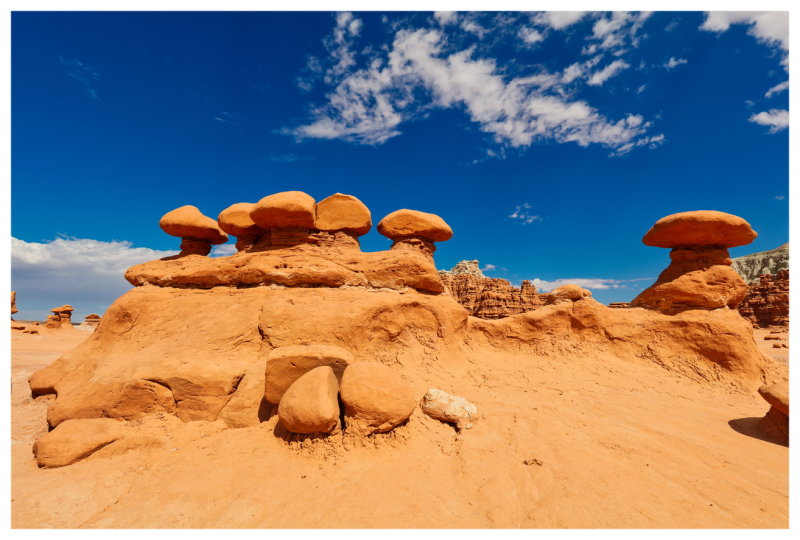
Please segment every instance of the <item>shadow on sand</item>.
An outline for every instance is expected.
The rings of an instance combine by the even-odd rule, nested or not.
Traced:
[[[731,428],[739,433],[767,442],[787,447],[789,445],[779,437],[770,434],[763,431],[761,424],[763,418],[755,417],[747,417],[745,418],[733,419],[728,422]]]

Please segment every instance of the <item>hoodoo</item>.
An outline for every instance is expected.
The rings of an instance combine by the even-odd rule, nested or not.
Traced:
[[[169,212],[162,217],[159,224],[163,231],[172,236],[180,237],[182,239],[180,256],[195,254],[204,256],[209,254],[212,246],[227,242],[228,238],[226,234],[220,230],[216,222],[203,214],[195,206],[187,205]]]

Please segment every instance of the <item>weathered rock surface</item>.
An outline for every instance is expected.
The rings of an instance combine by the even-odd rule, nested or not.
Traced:
[[[315,228],[324,231],[344,231],[359,236],[366,234],[372,226],[371,213],[363,202],[351,195],[337,193],[324,199],[316,204],[316,211]]]
[[[478,260],[466,261],[458,262],[450,271],[438,271],[447,290],[472,316],[488,319],[497,319],[532,310],[542,305],[539,295],[533,285],[527,280],[523,281],[520,288],[513,287],[507,280],[487,277],[481,272]]]
[[[789,444],[789,388],[787,382],[782,382],[761,386],[758,390],[759,394],[770,404],[770,408],[767,413],[759,422],[759,428],[762,433],[775,442],[782,444]]]
[[[395,241],[410,237],[418,237],[433,242],[442,242],[452,238],[453,232],[449,225],[438,215],[412,210],[402,209],[391,213],[380,221],[377,228],[380,233],[390,239]]]
[[[315,227],[315,202],[313,198],[304,192],[296,191],[288,191],[267,196],[256,202],[251,211],[250,216],[255,224],[262,229],[295,227],[311,229]]]
[[[739,313],[756,327],[779,326],[788,326],[789,322],[789,270],[779,270],[776,275],[768,274],[763,274],[758,281],[750,283],[745,297],[738,307]]]
[[[758,390],[759,394],[773,407],[783,414],[789,417],[789,388],[788,383],[784,382],[780,383],[775,383],[761,386]]]
[[[374,362],[358,362],[347,367],[341,382],[341,397],[345,407],[346,431],[352,433],[377,433],[389,431],[409,418],[417,404],[413,388],[397,371],[385,365]]]
[[[338,395],[339,385],[336,374],[330,366],[320,366],[309,371],[293,382],[281,398],[278,410],[279,419],[284,428],[291,432],[300,434],[329,433],[339,425],[339,412]]]
[[[631,302],[632,306],[646,307],[668,313],[684,309],[703,309],[736,308],[746,295],[747,287],[743,280],[731,267],[731,260],[727,248],[745,244],[753,240],[757,235],[744,219],[717,211],[696,211],[676,214],[662,218],[648,232],[643,239],[644,244],[660,247],[671,247],[671,263],[659,276],[656,282],[644,291]]]
[[[228,239],[227,235],[220,230],[216,221],[202,214],[197,207],[190,205],[185,205],[169,212],[162,217],[159,224],[163,231],[172,236],[193,240],[195,244],[207,244],[212,245],[225,243]],[[188,251],[182,244],[182,251]]]
[[[275,348],[266,357],[265,384],[265,399],[270,402],[276,404],[280,403],[284,394],[293,384],[297,380],[308,372],[320,367],[330,367],[338,380],[341,380],[343,374],[348,365],[353,362],[353,355],[344,348],[330,345],[297,345]]]
[[[38,439],[33,446],[33,450],[37,463],[41,467],[52,468],[66,466],[86,458],[101,448],[123,437],[123,429],[119,421],[106,418],[80,419],[65,421],[56,428]]]
[[[18,310],[16,306],[16,291],[11,291],[11,298],[10,296],[11,304],[11,315],[12,315],[18,312]]]
[[[427,392],[423,397],[420,403],[420,407],[423,412],[431,417],[444,422],[455,424],[458,429],[471,428],[473,420],[477,415],[477,407],[461,396],[455,396],[447,393],[442,390],[431,388]]]
[[[575,302],[592,296],[590,291],[574,284],[567,284],[559,287],[547,294],[545,304],[549,305]]]
[[[775,249],[756,253],[732,259],[732,268],[739,273],[745,282],[749,284],[753,282],[758,283],[762,274],[769,274],[776,276],[780,270],[789,270],[789,244],[788,242]]]
[[[238,251],[243,251],[252,247],[266,232],[254,223],[250,215],[254,206],[252,203],[236,203],[223,210],[218,216],[217,220],[219,228],[227,234],[237,237],[236,247]]]

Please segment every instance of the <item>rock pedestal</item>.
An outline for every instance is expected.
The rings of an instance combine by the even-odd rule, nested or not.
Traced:
[[[452,228],[438,215],[407,209],[402,209],[391,213],[380,221],[377,228],[379,233],[394,241],[390,249],[420,251],[431,259],[436,249],[434,243],[449,240],[453,236]]]
[[[204,215],[194,206],[186,205],[169,212],[162,217],[159,224],[163,231],[172,236],[182,238],[180,256],[193,255],[207,256],[210,252],[212,245],[221,244],[227,242],[228,238],[227,234],[220,230],[216,221]]]

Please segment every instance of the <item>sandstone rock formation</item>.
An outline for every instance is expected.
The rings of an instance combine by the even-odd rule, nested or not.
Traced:
[[[372,224],[370,211],[360,200],[353,196],[340,193],[336,193],[317,203],[315,212],[315,227],[322,231],[333,232],[342,231],[357,236],[361,236],[367,233],[371,228]]]
[[[100,315],[93,313],[85,316],[84,323],[83,321],[82,326],[95,327],[100,323],[101,319]]]
[[[451,370],[470,365],[470,376],[481,382],[491,370],[493,357],[512,354],[556,362],[602,354],[655,366],[710,383],[752,393],[766,378],[774,364],[757,350],[749,323],[732,310],[689,310],[665,313],[650,309],[609,309],[578,289],[549,305],[493,321],[473,317],[447,293],[430,257],[414,246],[397,246],[410,238],[431,243],[442,238],[415,224],[416,235],[397,235],[394,250],[362,253],[352,231],[307,228],[305,241],[291,245],[275,244],[275,232],[308,225],[308,217],[320,214],[305,198],[296,194],[256,204],[265,212],[253,221],[266,232],[251,248],[227,257],[177,256],[133,266],[125,276],[135,287],[116,300],[104,314],[103,321],[87,340],[29,378],[33,395],[55,394],[48,402],[47,421],[54,428],[69,420],[107,418],[131,424],[159,415],[187,421],[208,421],[230,427],[250,426],[263,421],[291,387],[314,368],[329,366],[334,374],[344,368],[339,391],[345,407],[344,434],[379,433],[396,427],[402,430],[418,418],[412,415],[420,396],[432,386],[452,387]]]
[[[12,315],[18,312],[18,310],[16,306],[16,291],[11,291],[11,315]]]
[[[728,248],[749,243],[757,236],[748,223],[740,217],[716,211],[693,211],[674,214],[661,219],[645,234],[643,241],[645,245],[672,248],[670,255],[672,262],[661,274],[656,282],[633,300],[630,305],[656,309],[669,314],[684,309],[714,309],[726,307],[734,308],[743,300],[748,288],[741,278],[732,268]]]
[[[378,433],[390,430],[408,419],[416,406],[416,400],[413,387],[400,376],[398,372],[385,365],[374,362],[361,362],[351,365],[346,369],[341,381],[341,398],[345,406],[345,414],[348,430],[358,433]]]
[[[761,419],[759,426],[762,432],[771,438],[782,444],[788,444],[789,440],[789,392],[788,383],[777,383],[761,386],[758,390],[759,394],[770,404],[770,408],[765,417]]]
[[[71,321],[71,314],[75,309],[69,305],[63,305],[50,310],[54,313],[50,314],[45,322],[45,327],[53,329],[72,329],[73,327]]]
[[[431,417],[444,422],[455,424],[458,429],[471,428],[473,421],[477,414],[477,407],[462,397],[451,395],[439,389],[430,388],[423,397],[420,403],[420,407],[423,412]]]
[[[237,237],[236,247],[238,251],[243,251],[252,247],[264,233],[265,231],[255,224],[250,215],[254,206],[252,203],[236,203],[223,210],[218,216],[217,222],[220,229],[230,235]]]
[[[555,289],[547,295],[545,305],[551,305],[574,302],[586,298],[591,298],[591,292],[588,290],[574,284],[566,284]]]
[[[452,238],[453,232],[449,225],[437,215],[413,210],[402,209],[391,213],[380,221],[377,228],[380,233],[393,241],[392,249],[409,250],[418,250],[431,258],[436,249],[434,243],[448,240]]]
[[[763,274],[759,280],[750,284],[746,296],[738,307],[739,313],[756,327],[779,326],[788,326],[789,322],[789,270],[780,270],[775,275],[769,274]]]
[[[296,380],[282,396],[278,409],[278,414],[280,421],[284,428],[291,432],[300,434],[329,433],[339,425],[339,412],[338,398],[339,384],[332,368],[328,366],[321,366],[308,371]]]
[[[58,427],[39,438],[34,445],[33,452],[40,467],[52,468],[65,466],[85,458],[105,446],[120,438],[123,430],[121,422],[106,418],[83,420],[69,420],[62,423]]]
[[[186,205],[169,212],[162,217],[159,224],[163,231],[172,236],[180,237],[182,239],[180,257],[194,254],[204,256],[209,254],[211,246],[227,242],[228,236],[219,229],[217,222],[201,213],[195,206]]]
[[[774,276],[781,270],[788,270],[789,266],[789,244],[788,242],[775,249],[756,253],[732,259],[732,268],[739,273],[746,283],[758,282],[762,274],[770,274]]]
[[[478,260],[464,261],[459,262],[449,271],[440,270],[439,274],[448,292],[473,316],[486,319],[498,319],[535,309],[543,304],[534,286],[528,280],[524,280],[519,288],[515,288],[506,279],[492,278],[487,277],[481,272]]]

